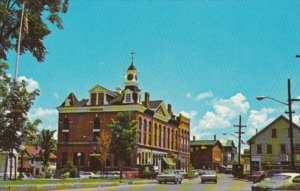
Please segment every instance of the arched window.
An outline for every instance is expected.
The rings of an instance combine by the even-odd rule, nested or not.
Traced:
[[[151,145],[152,143],[152,124],[153,123],[149,122],[148,133],[148,145]]]
[[[157,125],[155,122],[154,129],[154,136],[153,134],[154,138],[154,146],[157,146]]]
[[[143,144],[147,145],[145,144],[147,144],[146,139],[147,141],[147,122],[145,118],[144,122],[143,133],[143,137],[144,141],[143,139]]]
[[[159,143],[159,147],[162,147],[162,141],[161,143],[162,137],[161,138],[162,135],[162,128],[160,124],[159,126],[158,137]]]
[[[142,120],[143,119],[139,118],[139,143],[142,143]]]

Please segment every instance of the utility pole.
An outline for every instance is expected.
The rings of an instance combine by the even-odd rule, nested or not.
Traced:
[[[287,112],[289,116],[289,131],[290,141],[291,157],[291,168],[294,169],[295,169],[294,158],[294,152],[293,135],[293,128],[292,117],[292,113],[295,113],[292,110],[292,101],[297,101],[296,99],[292,99],[291,96],[291,86],[290,79],[288,79],[288,112]]]
[[[246,132],[242,132],[241,129],[242,127],[246,127],[247,126],[240,124],[242,123],[241,120],[241,114],[239,117],[239,125],[234,125],[234,127],[238,127],[238,132],[234,132],[238,134],[238,163],[240,166],[240,162],[241,148],[241,134],[243,134]]]

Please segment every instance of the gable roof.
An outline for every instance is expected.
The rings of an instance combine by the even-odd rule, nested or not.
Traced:
[[[78,100],[74,93],[72,91],[67,97],[64,102],[60,105],[60,107],[71,106],[78,106],[79,104],[78,105]],[[68,104],[70,105],[67,105]]]
[[[289,123],[289,118],[288,120],[285,116],[281,115],[273,121],[268,125],[262,129],[256,134],[250,138],[247,142],[249,144],[256,138],[263,133],[269,128],[273,126],[272,125],[276,123],[277,121],[282,120],[287,121],[285,122]],[[300,131],[300,127],[294,123],[292,123],[292,127],[294,128],[298,128]]]
[[[105,91],[107,93],[113,96],[117,96],[117,93],[110,90],[106,88],[104,88],[104,87],[97,84],[95,86],[89,90],[89,92],[91,92],[96,89],[101,89]]]
[[[223,148],[224,147],[235,147],[234,142],[233,140],[219,140]]]

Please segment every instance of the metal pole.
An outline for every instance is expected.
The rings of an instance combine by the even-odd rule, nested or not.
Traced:
[[[294,156],[293,139],[293,135],[292,118],[292,107],[291,90],[291,86],[290,79],[288,79],[288,106],[289,122],[289,131],[290,141],[291,157],[291,168],[294,169],[295,167],[294,160]]]
[[[23,1],[22,10],[21,16],[20,27],[19,35],[18,40],[17,53],[16,64],[15,73],[15,77],[13,78],[17,79],[18,71],[19,60],[20,52],[21,41],[22,31],[23,21],[24,17],[25,1]]]

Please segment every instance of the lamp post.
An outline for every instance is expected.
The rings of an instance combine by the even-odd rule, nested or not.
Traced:
[[[289,131],[290,141],[291,159],[291,168],[294,169],[295,169],[294,157],[294,153],[293,136],[292,119],[292,112],[293,114],[292,107],[292,102],[295,101],[300,101],[300,99],[295,99],[291,98],[291,86],[290,79],[288,79],[288,102],[283,102],[271,97],[265,96],[259,96],[255,98],[258,100],[269,99],[273,100],[277,102],[285,105],[288,106],[288,112],[287,112],[289,116]]]
[[[21,165],[19,178],[23,178],[23,173],[22,175],[23,171],[23,159],[25,147],[24,145],[20,145],[19,150],[20,148],[21,154]]]
[[[79,174],[80,168],[80,163],[81,153],[79,152],[77,153],[78,161],[78,166],[77,164],[78,170],[78,176],[79,178],[80,172]]]

